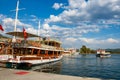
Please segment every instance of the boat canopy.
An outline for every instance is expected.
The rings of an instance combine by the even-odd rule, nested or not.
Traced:
[[[19,37],[24,38],[24,36],[23,32],[10,32],[6,33],[6,34]],[[28,33],[26,32],[28,38],[31,37],[39,37],[39,36],[34,34]]]

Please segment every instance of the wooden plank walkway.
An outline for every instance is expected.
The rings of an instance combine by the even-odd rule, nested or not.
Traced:
[[[0,68],[0,80],[103,80],[101,79],[95,78],[81,77],[72,76],[62,75],[49,73],[45,73],[32,71],[18,70],[14,69]]]

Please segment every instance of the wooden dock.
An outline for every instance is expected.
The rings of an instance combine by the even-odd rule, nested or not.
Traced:
[[[72,76],[62,75],[47,73],[37,72],[33,71],[19,70],[14,69],[0,68],[0,80],[103,80],[101,79],[95,78],[81,77]]]

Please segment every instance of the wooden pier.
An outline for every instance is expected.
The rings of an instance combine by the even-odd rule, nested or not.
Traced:
[[[37,72],[33,71],[19,70],[14,69],[0,68],[0,80],[103,80],[101,79],[95,78],[81,77],[72,76],[64,75],[53,74],[49,73]]]

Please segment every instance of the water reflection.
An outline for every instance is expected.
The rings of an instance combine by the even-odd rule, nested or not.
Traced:
[[[49,64],[44,66],[45,65],[41,65],[36,67],[36,66],[31,69],[32,70],[40,72],[47,72],[60,74],[67,75],[77,76],[84,77],[91,77],[105,79],[111,79],[120,80],[120,60],[119,62],[120,55],[118,54],[113,54],[112,57],[108,58],[99,58],[94,55],[96,54],[90,54],[86,55],[79,55],[64,57],[62,60],[62,61],[57,62]]]
[[[33,66],[31,70],[34,71],[41,72],[54,73],[60,73],[61,69],[62,61],[56,61],[58,62],[54,62],[46,64],[39,65],[37,66]]]
[[[119,75],[120,71],[119,69],[120,64],[119,59],[118,60],[119,55],[115,56],[117,55],[112,55],[112,57],[108,58],[98,58],[94,55],[96,54],[89,54],[87,55],[80,55],[76,56],[68,57],[64,59],[63,60],[61,72],[60,74],[70,75],[84,77],[93,77],[105,79],[120,79],[120,73]]]

